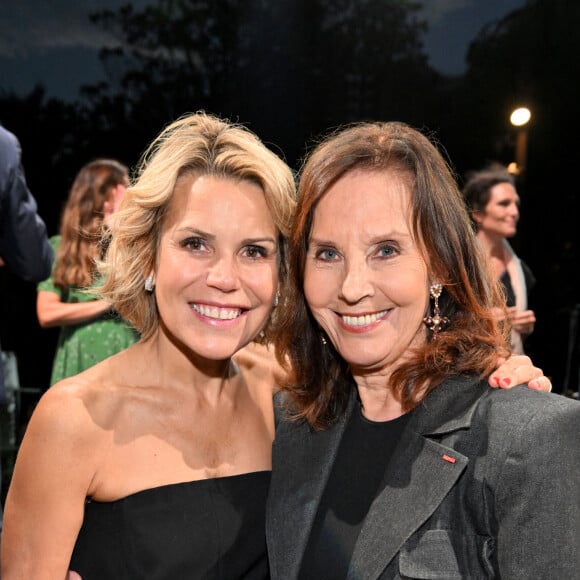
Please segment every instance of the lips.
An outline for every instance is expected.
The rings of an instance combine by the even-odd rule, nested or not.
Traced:
[[[237,308],[231,308],[212,306],[197,304],[192,304],[191,306],[194,311],[205,317],[218,320],[232,320],[241,316],[244,310]]]

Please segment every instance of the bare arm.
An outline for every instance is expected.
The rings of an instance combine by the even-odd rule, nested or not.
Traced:
[[[502,358],[498,359],[498,367],[491,375],[489,379],[490,387],[511,388],[520,384],[526,384],[530,389],[548,392],[551,390],[551,381],[544,374],[541,368],[533,366],[533,362],[527,355],[513,355],[507,359]],[[273,346],[267,346],[254,343],[250,343],[236,354],[233,358],[242,369],[255,371],[259,369],[270,374],[273,394],[277,392],[282,384],[288,379],[288,371],[279,364],[276,359]]]
[[[4,580],[20,580],[33,578],[38,580],[66,578],[72,552],[83,518],[84,503],[94,476],[96,461],[95,444],[96,430],[91,422],[84,403],[71,388],[57,385],[45,393],[38,404],[29,423],[19,451],[5,506],[1,553],[1,575]]]
[[[49,291],[39,291],[37,294],[37,314],[40,326],[46,328],[78,324],[89,321],[105,313],[110,310],[110,304],[103,300],[94,300],[86,302],[68,303],[62,302],[57,294]]]

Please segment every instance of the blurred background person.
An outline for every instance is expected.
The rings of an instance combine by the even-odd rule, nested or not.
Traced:
[[[519,209],[520,199],[516,190],[513,176],[501,165],[494,165],[485,169],[469,173],[463,189],[463,194],[469,209],[471,217],[476,228],[476,234],[485,252],[493,274],[501,282],[505,292],[509,318],[512,326],[511,345],[515,353],[524,353],[524,341],[532,333],[536,320],[534,311],[528,308],[530,292],[535,284],[535,278],[531,270],[516,254],[507,239],[515,236],[520,215]]]
[[[0,125],[0,256],[2,264],[7,266],[13,274],[26,281],[38,282],[49,275],[53,258],[53,253],[47,237],[46,226],[38,214],[36,202],[28,188],[21,161],[21,148],[17,137]]]
[[[53,259],[53,252],[48,240],[45,223],[37,213],[37,203],[28,188],[21,160],[21,147],[17,137],[0,125],[0,266],[5,266],[17,277],[30,282],[37,282],[49,275]],[[4,352],[0,361],[0,404],[6,404],[6,393],[4,387]],[[0,531],[2,528],[2,509],[0,504]],[[2,478],[0,463],[0,487]],[[17,362],[12,357],[12,363]]]
[[[51,386],[62,379],[76,374],[133,344],[138,338],[136,331],[112,310],[109,303],[84,291],[96,282],[96,260],[101,257],[108,240],[107,222],[117,209],[125,193],[129,180],[127,167],[114,159],[97,159],[83,166],[75,178],[62,214],[59,235],[50,238],[56,255],[51,277],[37,285],[37,314],[40,325],[44,328],[61,326],[50,381]]]

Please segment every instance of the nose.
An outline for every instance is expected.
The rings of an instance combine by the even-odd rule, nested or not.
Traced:
[[[234,257],[230,256],[218,256],[212,263],[208,269],[206,280],[208,286],[218,289],[223,292],[230,292],[239,288],[239,274],[237,265]]]
[[[348,303],[353,304],[360,302],[363,298],[371,296],[374,291],[371,277],[371,273],[365,260],[361,259],[359,260],[353,260],[345,262],[345,268],[340,290],[340,297]]]
[[[516,220],[519,216],[519,208],[517,204],[515,203],[510,203],[508,207],[510,211],[509,210],[510,215],[516,218]]]

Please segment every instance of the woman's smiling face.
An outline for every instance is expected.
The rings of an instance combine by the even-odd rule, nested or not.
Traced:
[[[478,228],[490,235],[502,238],[510,238],[516,235],[519,218],[519,209],[520,199],[514,186],[508,183],[498,183],[490,189],[490,196],[483,212],[474,212],[474,218],[478,224]]]
[[[429,305],[427,265],[410,228],[410,193],[404,178],[395,171],[372,171],[356,169],[341,177],[322,197],[314,212],[305,269],[304,289],[307,302],[316,320],[354,372],[379,372],[401,362],[400,358],[410,346],[424,342],[426,335],[423,320]]]
[[[278,284],[278,232],[267,206],[262,189],[251,182],[203,176],[185,175],[178,180],[168,214],[165,218],[159,245],[157,267],[155,274],[155,290],[162,330],[198,355],[213,360],[222,360],[228,358],[256,337],[269,318]]]

